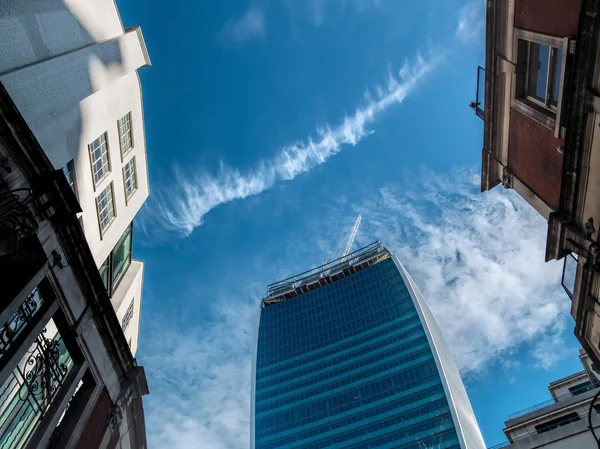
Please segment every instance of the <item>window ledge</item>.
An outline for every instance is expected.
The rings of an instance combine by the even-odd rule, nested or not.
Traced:
[[[132,154],[133,151],[135,147],[132,145],[129,149],[125,151],[126,152],[121,151],[121,160],[124,164],[126,162],[125,159]]]
[[[100,180],[96,181],[92,180],[94,181],[94,192],[102,191],[106,187],[107,179],[108,181],[112,172],[108,171],[105,176],[103,176]]]
[[[128,205],[131,199],[135,194],[138,190],[136,187],[128,196],[126,193],[126,205]]]
[[[515,109],[534,120],[541,124],[549,129],[554,132],[555,131],[556,123],[555,119],[537,109],[529,104],[528,104],[527,100],[515,98],[513,98],[511,102],[511,106]]]

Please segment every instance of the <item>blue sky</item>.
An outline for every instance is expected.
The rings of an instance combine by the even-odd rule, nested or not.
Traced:
[[[373,0],[282,0],[209,2],[185,1],[166,4],[157,0],[117,0],[125,27],[141,25],[154,66],[141,70],[151,195],[136,223],[134,257],[146,261],[139,363],[145,366],[151,393],[145,400],[149,447],[206,448],[244,448],[249,446],[250,366],[256,307],[268,283],[325,261],[359,214],[364,215],[356,246],[378,239],[397,253],[418,283],[438,319],[461,370],[487,445],[503,441],[502,425],[508,414],[549,398],[547,382],[580,369],[568,301],[559,284],[561,265],[544,263],[545,222],[515,194],[498,188],[482,195],[478,188],[483,124],[467,106],[475,94],[476,67],[484,62],[484,2],[465,0],[425,1]]]

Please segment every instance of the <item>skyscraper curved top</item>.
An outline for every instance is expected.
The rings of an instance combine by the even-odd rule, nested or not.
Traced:
[[[387,249],[377,242],[328,264],[271,285],[261,304],[253,369],[251,441],[254,449],[299,448],[348,448],[481,449],[485,446],[457,368],[435,320],[416,285],[402,265]]]

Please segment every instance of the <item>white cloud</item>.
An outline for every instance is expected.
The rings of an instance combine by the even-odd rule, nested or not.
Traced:
[[[345,117],[342,123],[333,128],[328,127],[318,128],[316,140],[310,137],[305,141],[301,141],[281,148],[274,158],[261,162],[251,170],[244,172],[224,166],[217,175],[203,173],[191,176],[176,169],[175,178],[177,183],[174,189],[156,193],[152,200],[154,204],[147,207],[144,214],[142,228],[148,230],[151,226],[188,236],[197,227],[201,225],[204,215],[219,205],[260,193],[273,186],[276,182],[291,180],[319,165],[342,150],[342,146],[349,145],[354,146],[370,133],[366,126],[375,121],[378,115],[393,105],[401,103],[417,84],[435,65],[436,61],[425,61],[419,54],[415,63],[410,65],[407,60],[397,76],[390,74],[386,91],[379,92],[375,100],[368,94],[369,99],[365,105],[356,109],[353,115]]]
[[[324,260],[338,243],[340,222],[351,225],[355,213],[362,212],[364,226],[359,232],[357,244],[366,244],[377,238],[393,250],[407,267],[423,292],[440,324],[463,375],[478,374],[496,362],[507,374],[507,382],[515,382],[520,366],[531,364],[527,359],[514,360],[517,350],[521,354],[528,350],[536,367],[549,368],[577,349],[566,347],[559,334],[566,326],[571,326],[568,316],[569,300],[557,284],[560,274],[560,263],[544,264],[545,221],[513,192],[498,189],[482,194],[478,192],[479,180],[474,170],[458,170],[443,176],[424,171],[396,185],[388,185],[363,198],[357,199],[354,205],[332,201],[327,205],[330,215],[311,219],[306,239],[296,235],[282,246],[279,256],[252,263],[240,264],[236,282],[226,294],[215,294],[207,284],[202,294],[211,298],[210,318],[199,319],[195,329],[187,330],[161,316],[145,320],[146,335],[160,336],[146,343],[139,361],[146,367],[151,393],[145,400],[149,446],[185,449],[204,447],[215,449],[241,449],[249,446],[251,360],[257,299],[261,297],[268,281],[273,281],[284,265],[284,276],[303,269],[308,260]],[[194,301],[201,299],[197,290],[187,295]],[[289,242],[303,242],[287,252]],[[322,242],[323,235],[332,237]]]
[[[460,8],[458,25],[455,32],[456,37],[462,42],[466,44],[472,44],[483,43],[485,40],[485,0],[474,0]]]
[[[150,320],[146,325],[151,326],[150,335],[160,336],[153,339],[141,360],[146,369],[151,394],[145,398],[146,417],[149,447],[186,449],[199,448],[224,449],[249,447],[251,356],[250,349],[254,324],[255,309],[246,302],[227,300],[227,308],[216,309],[213,321],[209,322],[203,321],[200,327],[191,330],[167,329],[168,323]]]
[[[527,342],[535,345],[531,354],[539,367],[550,368],[575,350],[560,346],[561,334],[570,322],[568,312],[570,303],[560,284],[561,262],[544,263],[546,223],[532,208],[513,192],[498,189],[482,194],[478,192],[479,178],[474,171],[461,170],[447,176],[437,176],[427,171],[407,183],[409,190],[392,186],[381,189],[376,197],[355,207],[363,216],[366,229],[395,252],[412,274],[440,323],[462,373],[480,373],[493,361],[508,356],[519,345]]]
[[[219,38],[227,42],[237,44],[245,42],[254,39],[263,39],[266,34],[266,18],[262,9],[255,7],[251,7],[246,11],[237,20],[230,19],[223,27],[218,34]]]

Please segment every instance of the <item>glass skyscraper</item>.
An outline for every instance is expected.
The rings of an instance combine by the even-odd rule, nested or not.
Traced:
[[[300,448],[348,448],[481,449],[485,447],[463,384],[440,331],[422,296],[403,266],[380,243],[374,243],[343,258],[269,286],[266,296],[261,303],[253,371],[252,412],[252,444],[255,449]]]

